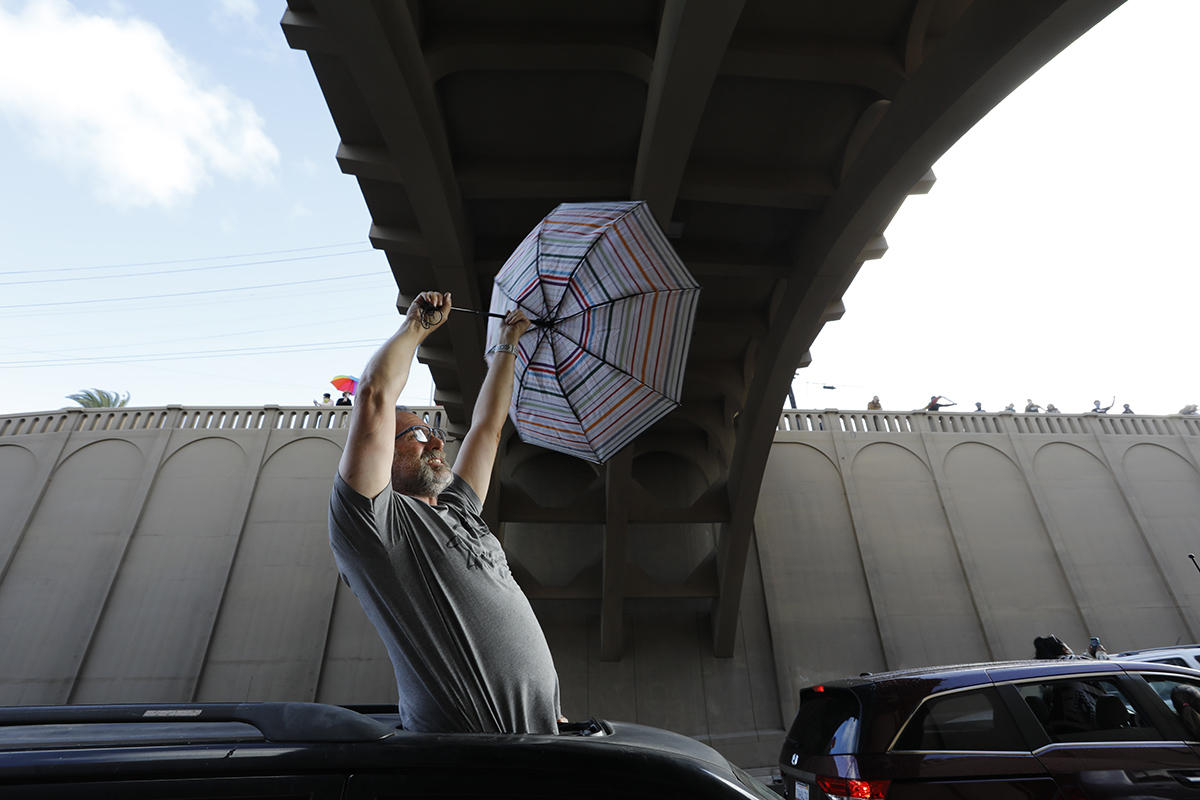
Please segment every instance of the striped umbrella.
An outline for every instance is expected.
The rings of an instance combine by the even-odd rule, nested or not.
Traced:
[[[601,464],[678,405],[700,287],[675,253],[644,202],[627,202],[562,204],[541,221],[508,259],[495,278],[490,311],[499,315],[519,305],[535,323],[519,341],[511,417],[522,440]],[[499,320],[489,321],[488,346],[498,342]]]

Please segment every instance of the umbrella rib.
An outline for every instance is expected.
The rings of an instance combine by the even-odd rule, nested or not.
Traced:
[[[568,393],[562,383],[560,373],[556,368],[555,373],[555,380],[559,388],[561,394],[571,411],[573,416],[579,423],[579,428],[593,454],[597,453],[595,445],[584,424],[584,422],[575,406],[572,402]],[[568,337],[564,336],[563,337],[577,346],[581,346]],[[553,344],[551,341],[551,348],[553,352]],[[557,358],[555,360],[557,366]]]
[[[539,226],[539,232],[536,238],[536,252],[534,262],[537,278],[538,287],[543,297],[543,306],[549,316],[549,299],[546,290],[546,285],[543,279],[541,268],[542,262],[542,234],[544,231],[544,220]]]

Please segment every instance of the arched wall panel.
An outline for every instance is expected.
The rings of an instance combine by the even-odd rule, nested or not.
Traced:
[[[276,450],[261,470],[195,697],[202,701],[263,700],[311,700],[315,698],[334,595],[339,578],[329,550],[327,520],[331,476],[336,466],[338,448],[325,438],[299,438]]]
[[[1053,521],[1060,532],[1069,557],[1081,579],[1082,601],[1090,608],[1094,623],[1103,629],[1090,632],[1125,649],[1187,640],[1190,636],[1179,610],[1167,591],[1151,553],[1109,468],[1093,454],[1075,444],[1049,443],[1037,451],[1034,462],[1035,477],[1046,496]]]
[[[886,667],[852,521],[838,470],[826,455],[812,446],[781,442],[772,449],[755,520],[761,568],[782,704],[788,708],[795,702],[799,689],[813,682],[845,673],[846,664],[860,664],[859,671],[876,671]],[[835,648],[826,645],[831,641],[839,642]]]
[[[873,488],[860,494],[863,513],[858,533],[863,550],[870,550],[878,566],[877,581],[871,585],[877,609],[881,609],[894,643],[888,666],[893,668],[986,659],[988,651],[934,479],[926,463],[908,449],[891,443],[873,443],[859,450],[852,467],[856,484]]]
[[[196,633],[211,629],[242,521],[242,510],[235,502],[244,483],[255,478],[244,450],[228,439],[204,438],[179,448],[160,468],[143,514],[133,536],[70,700],[80,703],[129,702],[168,702],[190,697],[199,674],[206,639]]]
[[[66,703],[71,684],[126,542],[138,486],[143,476],[145,456],[135,444],[117,439],[105,439],[83,445],[58,467],[0,586],[0,704]]]
[[[1026,481],[1016,463],[993,446],[970,442],[957,445],[945,457],[944,468],[947,488],[962,526],[961,533],[977,565],[978,578],[972,588],[979,602],[988,608],[998,638],[989,642],[994,657],[1006,659],[1031,657],[1033,636],[1053,631],[1066,641],[1083,642],[1089,634],[1084,625],[1053,546]]]
[[[1200,576],[1187,554],[1200,554],[1200,476],[1193,464],[1173,450],[1159,444],[1136,444],[1126,451],[1123,460],[1123,468],[1141,511],[1149,526],[1148,535],[1160,545],[1167,579],[1183,602],[1200,610]]]
[[[35,484],[37,461],[30,449],[16,445],[1,445],[0,450],[0,509],[6,513],[0,513],[0,569],[20,536],[24,515],[19,512],[28,506],[30,494],[41,488]]]

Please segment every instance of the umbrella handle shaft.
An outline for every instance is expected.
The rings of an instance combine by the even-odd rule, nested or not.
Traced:
[[[422,301],[421,321],[423,326],[429,328],[441,322],[441,312],[430,304]],[[486,312],[475,309],[456,307],[452,306],[450,310],[503,319],[507,315],[502,313]],[[547,327],[553,324],[550,320],[534,319],[530,323],[537,327]]]
[[[475,309],[461,308],[452,306],[450,310],[464,312],[491,317],[503,319],[506,315],[501,313],[485,312]],[[536,327],[546,327],[553,323],[546,320],[540,319],[531,319],[531,324]]]
[[[499,313],[487,312],[479,310],[452,306],[451,311],[465,312],[480,315],[484,315],[490,317],[503,318],[507,315]]]

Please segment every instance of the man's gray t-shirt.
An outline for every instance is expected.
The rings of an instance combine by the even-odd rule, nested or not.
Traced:
[[[399,694],[399,711],[406,730],[450,732],[556,733],[559,713],[558,680],[546,639],[525,595],[513,579],[500,543],[479,517],[481,503],[472,488],[457,475],[435,505],[394,492],[390,486],[371,500],[350,488],[338,474],[335,479],[330,508],[330,539],[336,563],[385,643],[394,668]]]

